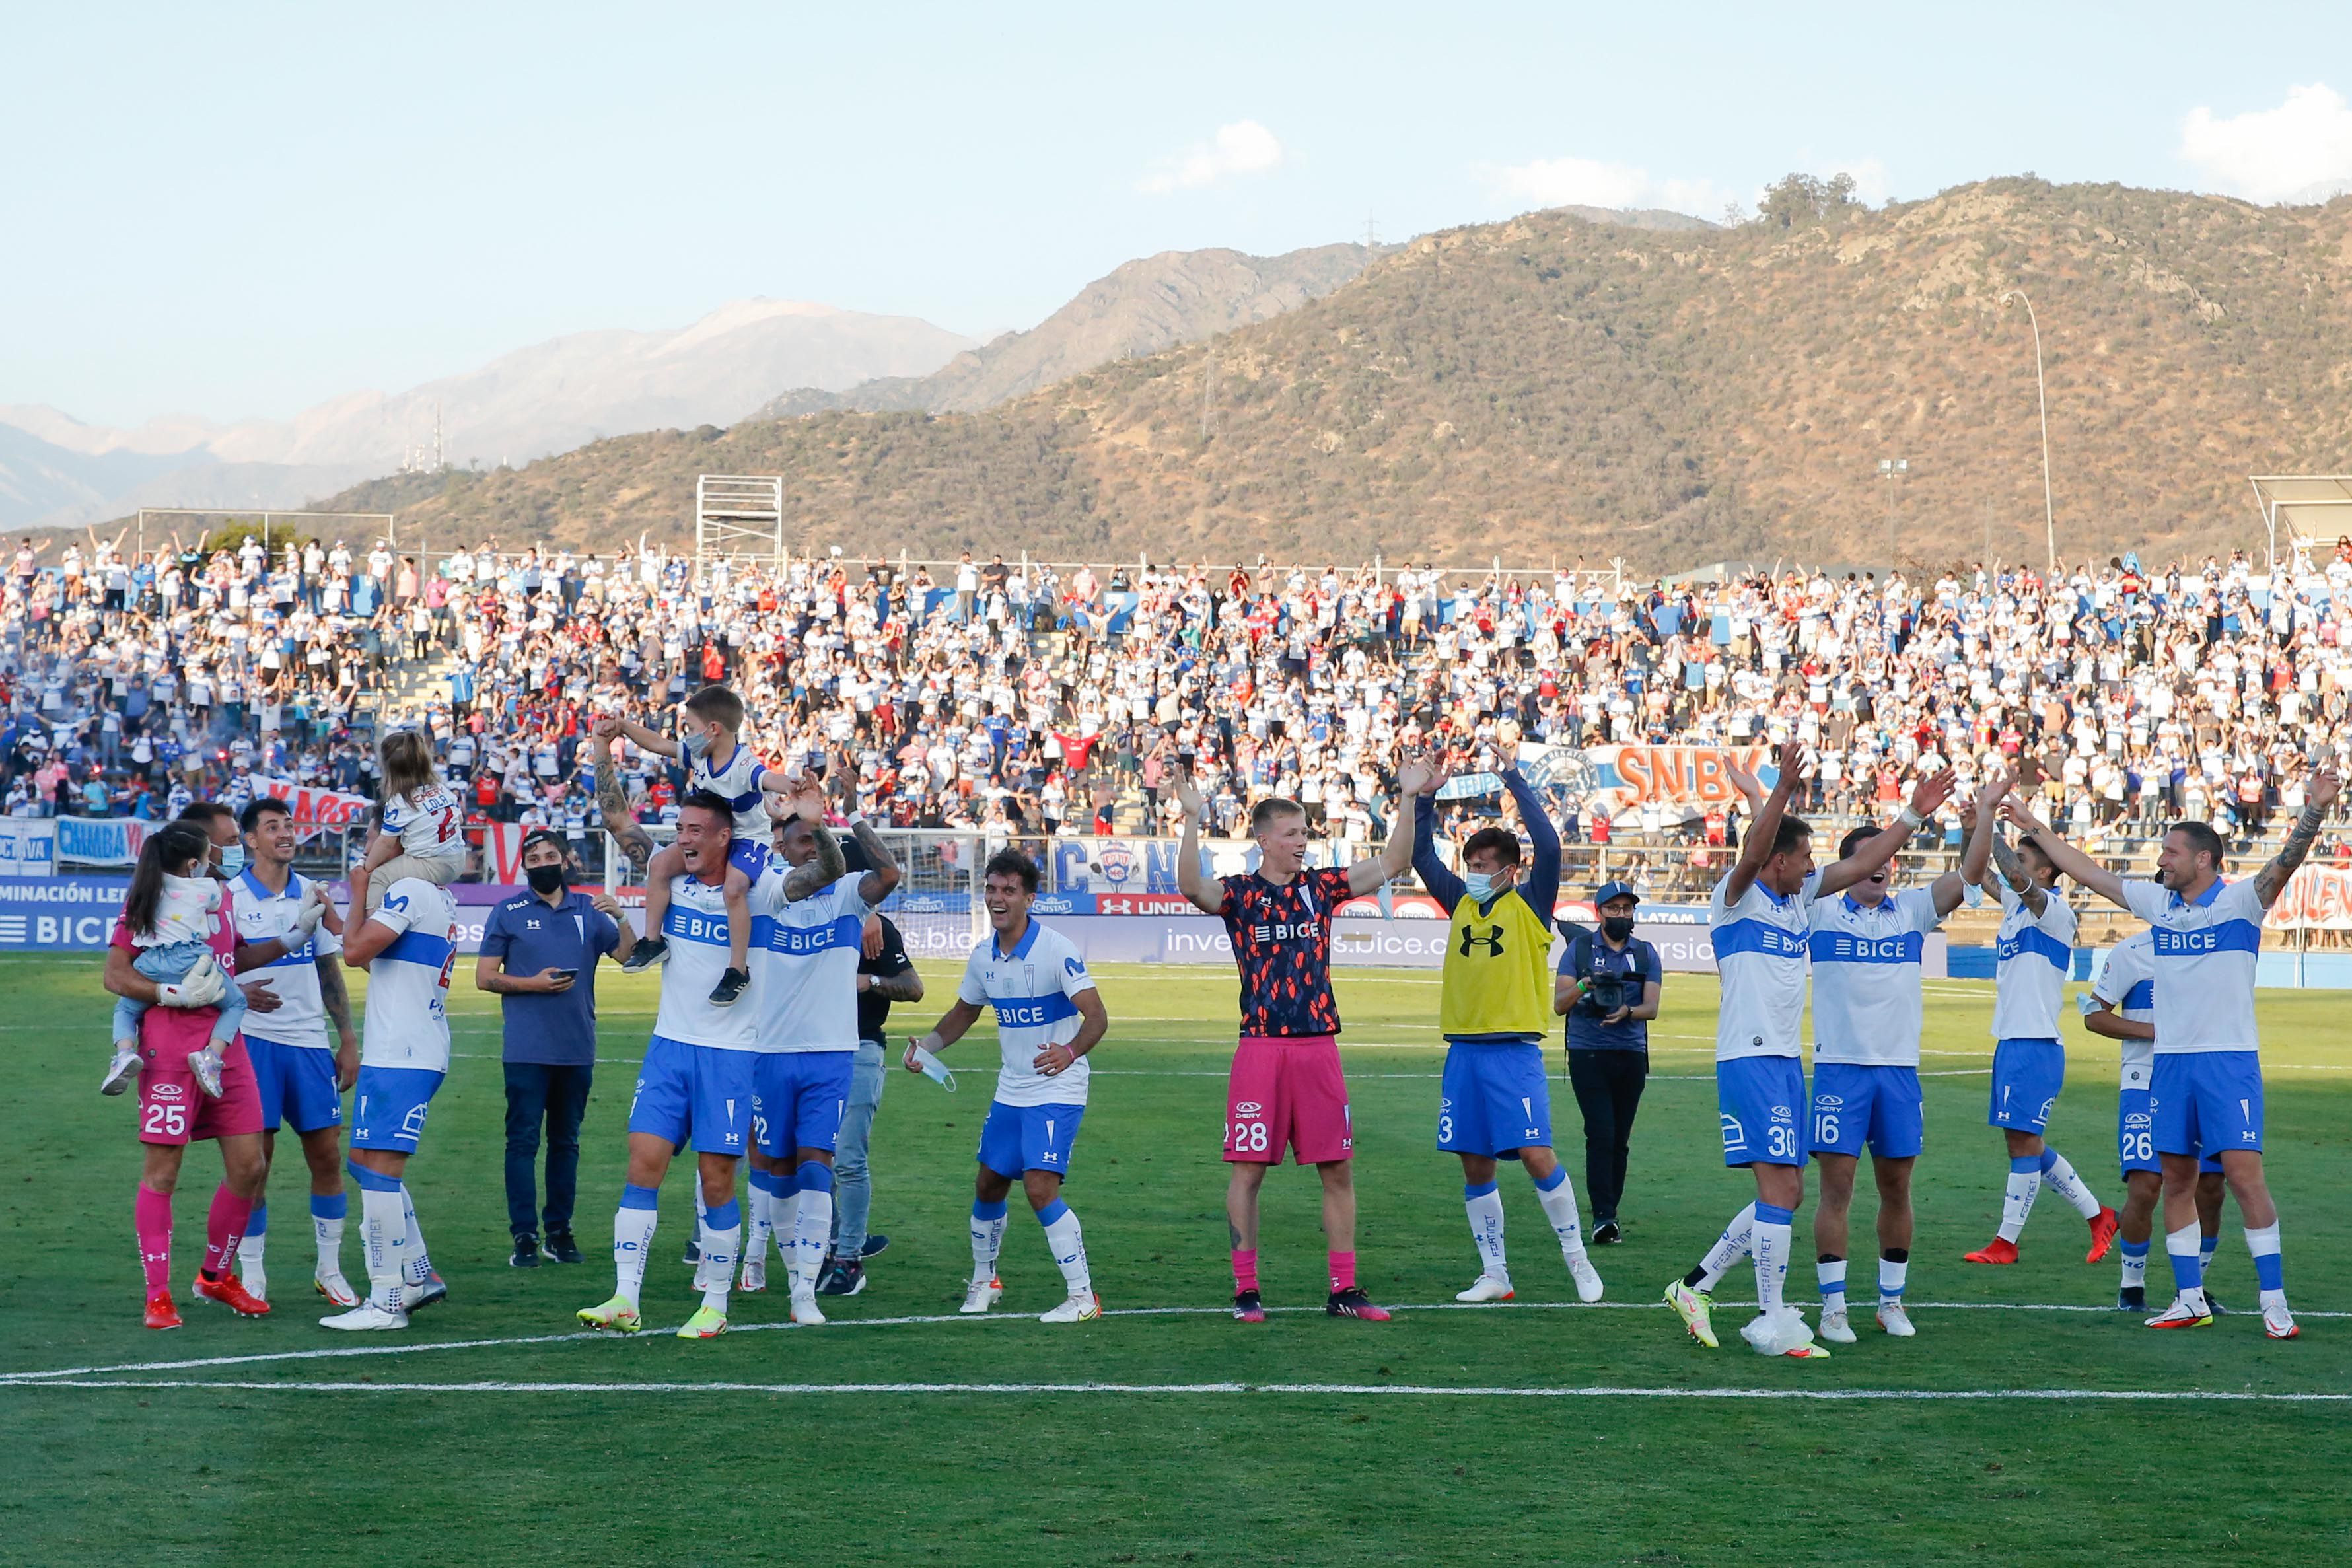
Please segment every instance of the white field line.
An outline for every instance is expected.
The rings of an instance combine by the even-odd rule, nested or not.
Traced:
[[[455,1351],[593,1342],[647,1343],[672,1337],[675,1326],[648,1326],[633,1337],[590,1331],[446,1342],[365,1343],[271,1352],[70,1367],[39,1372],[0,1373],[0,1386],[105,1375],[178,1372],[206,1368],[363,1358]],[[1667,1311],[1662,1301],[1544,1302],[1524,1301],[1507,1303],[1433,1303],[1391,1305],[1389,1310],[1399,1314],[1446,1311]],[[1020,1324],[1034,1321],[1024,1313],[999,1312],[982,1315],[922,1314],[868,1319],[833,1318],[826,1328],[876,1328],[901,1326]],[[2081,1304],[1981,1302],[1910,1302],[1910,1310],[2048,1312],[2128,1317],[2113,1308]],[[1223,1306],[1172,1306],[1105,1310],[1103,1318],[1228,1317],[1231,1309]],[[730,1325],[730,1335],[774,1331],[817,1332],[783,1321]],[[2297,1319],[2316,1321],[2352,1318],[2352,1312],[2297,1309]],[[1268,1306],[1269,1314],[1319,1315],[1325,1309],[1312,1306]]]
[[[509,1382],[429,1383],[216,1381],[193,1379],[50,1382],[19,1386],[83,1389],[239,1391],[259,1393],[384,1394],[755,1394],[793,1396],[851,1395],[1097,1395],[1160,1396],[1244,1395],[1501,1399],[1646,1399],[1706,1401],[1885,1402],[1979,1402],[2005,1401],[2332,1405],[2352,1403],[2352,1393],[2074,1389],[1704,1388],[1621,1386],[1461,1386],[1402,1384],[1201,1383],[1192,1384],[1032,1383],[980,1384],[919,1383],[765,1384],[742,1382]]]

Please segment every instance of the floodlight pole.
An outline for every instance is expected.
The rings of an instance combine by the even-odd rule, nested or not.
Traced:
[[[2021,288],[2001,291],[1997,302],[2004,306],[2012,299],[2023,303],[2027,310],[2034,344],[2045,498],[2045,515],[2047,569],[2054,574],[2056,565],[2054,536],[2054,514],[2050,466],[2046,396],[2042,347],[2036,318],[2029,298]]]

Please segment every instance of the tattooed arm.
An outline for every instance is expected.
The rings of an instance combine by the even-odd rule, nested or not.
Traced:
[[[822,784],[813,776],[805,775],[795,784],[791,798],[791,809],[798,813],[808,825],[817,852],[814,860],[791,870],[784,880],[783,894],[787,901],[800,901],[830,886],[847,872],[846,859],[837,837],[824,824],[826,800]]]
[[[2256,889],[2265,910],[2273,904],[2296,869],[2303,864],[2322,826],[2326,812],[2341,787],[2341,778],[2331,765],[2314,773],[2308,801],[2294,824],[2282,848],[2255,876]]]
[[[335,1029],[339,1042],[335,1057],[338,1091],[348,1091],[355,1081],[358,1064],[358,1039],[353,1028],[347,986],[340,963],[331,954],[316,960],[322,1006]]]
[[[655,849],[651,837],[634,816],[621,785],[609,735],[598,731],[592,741],[597,802],[604,830],[613,837],[640,876],[646,872]]]
[[[869,868],[861,880],[859,887],[860,897],[869,907],[877,906],[896,889],[900,879],[900,870],[886,844],[868,821],[861,816],[852,823],[852,832],[864,853]]]
[[[2039,918],[2046,906],[2046,896],[2026,873],[2014,850],[1996,829],[1990,847],[1990,854],[1999,879],[2016,893],[2033,915]],[[1998,895],[1992,876],[1987,876],[1980,885]]]

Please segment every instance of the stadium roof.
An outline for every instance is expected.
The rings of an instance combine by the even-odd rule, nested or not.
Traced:
[[[2304,542],[2352,533],[2352,475],[2304,475],[2296,476],[2249,476],[2271,536],[2272,563],[2275,564],[2275,543],[2280,524],[2285,524],[2291,540]]]

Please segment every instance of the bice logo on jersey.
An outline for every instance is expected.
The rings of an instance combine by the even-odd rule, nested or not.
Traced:
[[[1907,937],[1901,935],[1880,938],[1874,938],[1840,933],[1832,943],[1832,957],[1862,962],[1903,962],[1912,958]]]
[[[2158,928],[2152,931],[2153,950],[2157,954],[2168,956],[2190,956],[2215,953],[2232,944],[2224,942],[2224,928],[2216,927],[2200,930],[2171,930]]]
[[[1000,1027],[1027,1027],[1041,1026],[1050,1022],[1048,1004],[1045,999],[997,1000],[993,1004]]]
[[[699,913],[674,904],[666,921],[667,935],[701,942],[725,944],[729,942],[727,916],[722,912],[715,915]]]
[[[1281,942],[1295,939],[1310,940],[1318,935],[1321,928],[1317,922],[1309,921],[1295,922],[1276,922],[1254,926],[1251,932],[1252,940],[1258,942]]]

